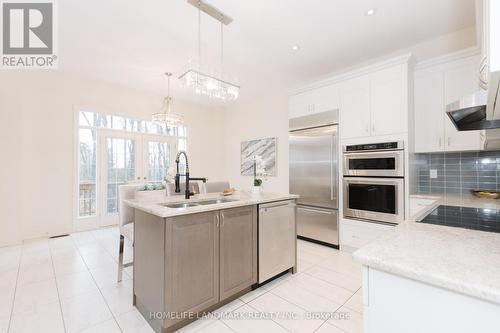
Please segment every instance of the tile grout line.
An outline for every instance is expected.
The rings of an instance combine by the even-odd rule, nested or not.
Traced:
[[[11,310],[10,312],[9,321],[8,325],[7,332],[10,332],[11,325],[12,321],[13,311],[15,303],[17,291],[18,283],[19,281],[20,267],[24,251],[24,241],[21,248],[21,251],[18,262],[17,269],[16,279],[14,291],[14,294],[12,298]]]
[[[106,299],[102,293],[101,289],[98,284],[90,270],[90,269],[87,263],[81,254],[80,250],[78,246],[73,239],[71,239],[75,246],[84,263],[87,268],[87,270],[95,284],[99,292],[99,293],[103,299],[106,306],[116,324],[121,332],[123,333],[123,329],[122,328],[119,324]],[[95,326],[105,322],[110,319],[107,319],[94,325]],[[92,233],[92,238],[93,238],[99,243],[97,239],[95,238],[93,234]],[[89,328],[93,327],[92,325],[91,327],[87,327]],[[80,330],[81,331],[85,329]]]
[[[318,266],[321,264],[319,263],[311,263],[312,265],[308,268],[302,272],[296,274],[297,277],[300,274],[305,273],[310,276],[318,279],[333,286],[341,288],[351,293],[352,291],[349,290],[340,286],[338,286],[322,279],[306,273],[307,271],[317,266],[323,268],[323,266]],[[286,302],[298,307],[308,312],[308,310],[299,305],[284,298],[272,292],[272,290],[280,286],[280,284],[275,287],[265,292],[270,293]],[[334,313],[338,311],[341,308],[353,297],[355,293],[361,289],[361,287],[354,292],[352,294],[348,299],[333,312]],[[315,332],[320,329],[323,325],[327,324],[329,319],[325,319],[319,327],[313,331]],[[314,295],[320,297],[327,299],[329,301],[334,302],[329,299],[324,297],[323,296],[311,291],[307,291]],[[254,299],[252,301],[264,295],[265,294],[260,295]],[[285,283],[290,280],[286,280],[282,282]],[[255,309],[254,307],[247,303],[251,307]],[[327,260],[331,258],[323,258]],[[290,279],[294,279],[293,275]],[[333,325],[337,328],[339,327]],[[350,310],[355,311],[353,310],[349,308]],[[334,271],[338,273],[340,272]]]
[[[57,281],[57,276],[55,270],[53,258],[52,249],[50,243],[50,241],[47,241],[49,249],[49,251],[51,259],[51,264],[54,275],[55,284],[56,286],[56,290],[58,295],[58,299],[59,307],[61,315],[61,318],[63,322],[63,327],[65,332],[67,332],[66,323],[63,313],[62,308],[61,300],[61,296],[59,291],[59,287]]]
[[[359,288],[340,306],[338,310],[343,307],[347,307],[350,311],[355,311],[353,312],[359,313],[359,312],[347,306],[346,305],[350,299],[352,299],[356,293],[362,289],[362,287]],[[327,319],[315,332],[324,325],[329,325],[333,326],[338,329],[339,329],[344,332],[346,332],[346,331],[339,327],[333,324],[329,324],[328,322],[329,320]],[[362,313],[359,314],[363,315]]]
[[[345,290],[350,293],[354,292],[353,291],[341,286],[339,286],[328,281],[322,278],[315,276],[311,274],[306,271],[303,273],[306,274],[312,277],[322,281],[330,285],[341,288]],[[320,267],[325,269],[331,272],[339,273],[340,272],[330,270],[321,266]],[[351,276],[347,276],[347,277],[352,278]]]
[[[283,329],[288,332],[293,332],[291,331],[290,330],[279,323],[272,319],[269,319]],[[255,311],[259,312],[260,313],[261,311],[249,304],[246,304]]]

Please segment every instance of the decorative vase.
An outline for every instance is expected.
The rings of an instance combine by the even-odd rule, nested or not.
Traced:
[[[252,195],[259,195],[261,192],[261,186],[253,186],[252,189]]]

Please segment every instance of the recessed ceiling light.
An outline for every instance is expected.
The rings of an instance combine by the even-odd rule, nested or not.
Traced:
[[[298,51],[300,48],[300,46],[298,45],[293,45],[291,48],[292,51]]]
[[[377,10],[376,8],[372,8],[368,9],[365,13],[366,16],[371,16],[375,14]]]

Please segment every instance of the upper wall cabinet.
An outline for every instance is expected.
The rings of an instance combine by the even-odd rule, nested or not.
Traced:
[[[408,70],[406,65],[400,65],[373,73],[370,80],[371,106],[371,111],[372,127],[371,131],[372,135],[384,135],[402,133],[408,132]]]
[[[311,114],[334,110],[339,108],[339,94],[337,84],[330,85],[296,94],[291,96],[289,100],[289,118],[299,117]]]
[[[415,152],[435,152],[444,151],[444,116],[444,74],[440,72],[429,72],[424,75],[416,74],[414,83],[415,121]]]
[[[342,83],[340,91],[341,97],[340,109],[341,136],[343,138],[352,138],[368,136],[370,135],[371,126],[370,111],[370,81],[368,76],[363,76],[357,78],[351,79]]]
[[[343,82],[340,89],[341,111],[341,136],[343,139],[404,133],[408,132],[408,68],[407,64],[403,64],[384,69]]]
[[[483,58],[487,58],[485,62],[489,64],[489,69],[486,65],[485,70],[488,73],[488,69],[492,72],[500,71],[500,1],[496,0],[482,0],[481,5],[482,3],[482,24],[477,27],[482,30],[482,54]]]
[[[496,0],[489,0],[488,15],[489,19],[488,23],[489,27],[488,26],[489,39],[488,37],[489,45],[488,49],[490,61],[490,70],[493,72],[500,71],[500,1]]]
[[[446,114],[446,105],[455,101],[478,90],[478,72],[479,56],[473,56],[429,67],[415,72],[414,98],[415,104],[415,152],[465,151],[470,150],[480,150],[482,145],[481,138],[482,131],[458,131]]]

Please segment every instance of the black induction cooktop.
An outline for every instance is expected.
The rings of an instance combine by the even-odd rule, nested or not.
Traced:
[[[423,223],[434,224],[439,225],[492,232],[500,233],[500,210],[492,209],[476,208],[440,205],[434,210],[421,220],[416,222]]]

